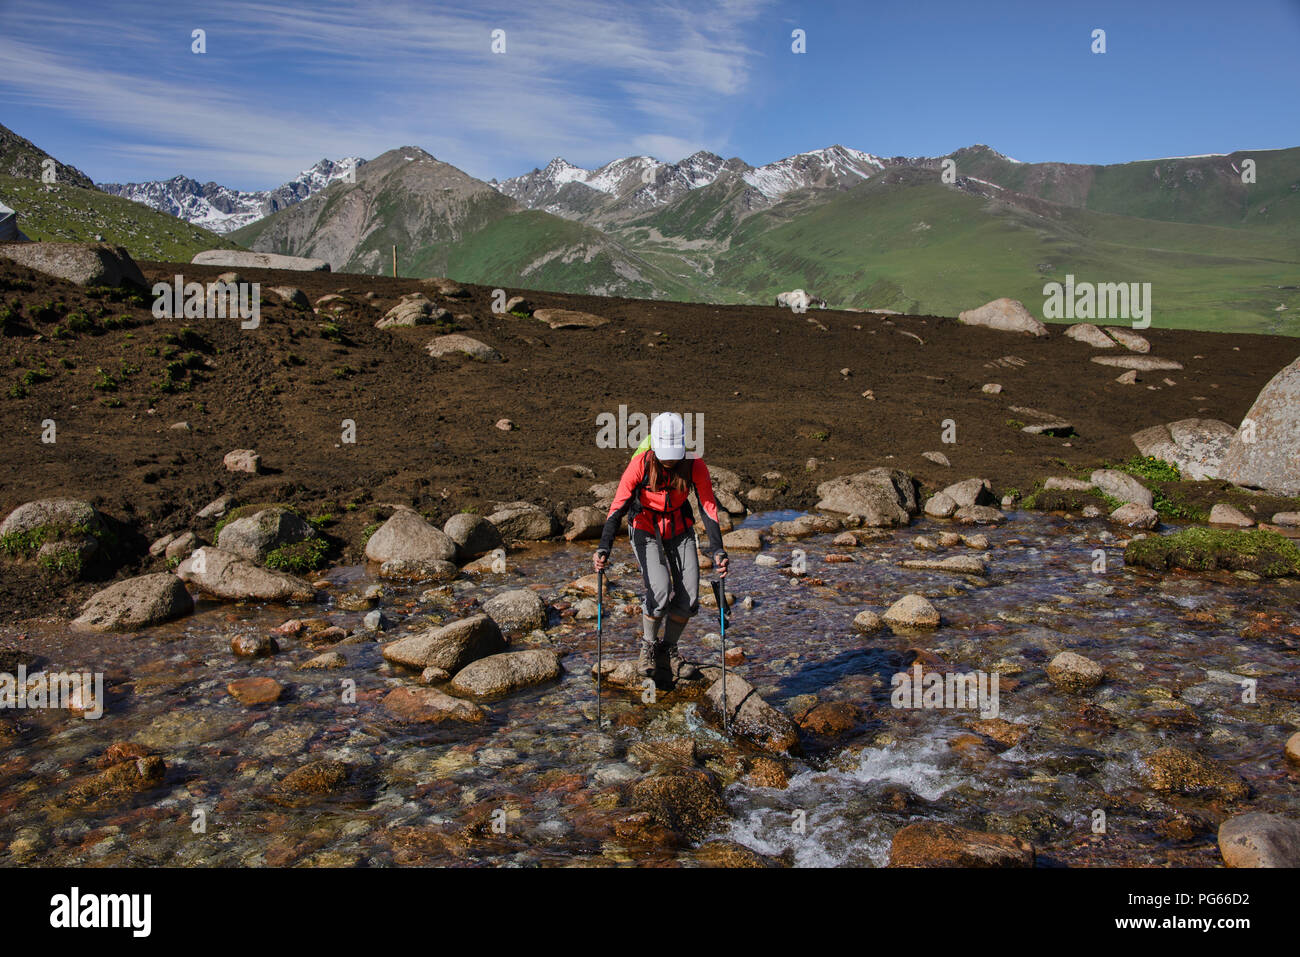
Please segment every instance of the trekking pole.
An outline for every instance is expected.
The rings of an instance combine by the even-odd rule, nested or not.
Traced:
[[[724,732],[729,734],[729,721],[726,692],[727,678],[726,670],[725,623],[726,617],[725,584],[721,579],[715,579],[712,585],[719,610],[720,632],[722,651],[722,704]]]
[[[597,678],[597,724],[598,730],[603,730],[602,709],[602,687],[603,669],[602,665],[603,649],[603,581],[604,573],[603,569],[598,571],[598,602],[597,606],[598,616],[598,655]]]

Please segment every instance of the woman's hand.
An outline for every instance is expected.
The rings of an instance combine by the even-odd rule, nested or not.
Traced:
[[[597,573],[602,571],[608,566],[608,554],[597,550],[593,557],[593,567]]]
[[[719,553],[715,558],[714,563],[714,567],[719,578],[726,579],[728,571],[728,557],[723,553]]]

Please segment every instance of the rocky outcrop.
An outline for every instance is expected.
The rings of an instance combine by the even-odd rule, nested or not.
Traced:
[[[1148,356],[1136,355],[1121,355],[1117,356],[1091,356],[1091,361],[1095,363],[1108,366],[1140,371],[1180,370],[1184,367],[1177,361]]]
[[[1068,327],[1064,334],[1067,337],[1090,345],[1096,348],[1113,348],[1117,345],[1113,339],[1105,334],[1100,328],[1093,324],[1086,323],[1076,323]]]
[[[1219,477],[1238,485],[1262,489],[1280,495],[1300,495],[1300,357],[1271,379],[1259,394],[1245,418],[1255,425],[1252,435],[1245,428],[1235,433],[1220,466]]]
[[[1081,693],[1099,685],[1104,678],[1104,670],[1097,662],[1074,652],[1065,651],[1058,654],[1049,662],[1047,670],[1049,678],[1056,687],[1070,693]]]
[[[408,327],[433,324],[445,319],[451,314],[446,309],[436,308],[432,302],[422,294],[417,293],[401,297],[403,299],[374,324],[376,328]]]
[[[940,614],[926,598],[917,594],[908,594],[896,601],[882,616],[883,622],[891,627],[904,630],[937,628],[940,623]]]
[[[1171,793],[1207,796],[1236,801],[1249,796],[1250,788],[1237,772],[1217,761],[1177,747],[1170,746],[1161,749],[1145,758],[1144,781],[1154,790]]]
[[[10,513],[0,525],[0,554],[23,559],[33,559],[74,578],[81,578],[87,570],[87,564],[102,553],[101,540],[106,537],[107,527],[103,516],[87,502],[73,499],[47,499],[27,502]]]
[[[481,707],[463,699],[454,697],[437,689],[426,687],[398,687],[389,692],[383,700],[383,707],[388,714],[400,721],[408,723],[440,723],[449,719],[471,723],[481,723],[486,719],[486,713]]]

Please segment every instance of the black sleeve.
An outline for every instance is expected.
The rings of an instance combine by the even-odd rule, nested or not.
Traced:
[[[597,551],[609,554],[612,548],[613,540],[617,535],[622,520],[640,494],[640,481],[644,476],[644,471],[634,482],[630,475],[637,466],[637,462],[635,458],[627,467],[620,481],[620,486],[611,505],[611,509],[604,526]]]

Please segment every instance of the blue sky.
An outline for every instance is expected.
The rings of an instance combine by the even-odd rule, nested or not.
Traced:
[[[373,156],[396,146],[415,145],[479,178],[516,176],[559,155],[588,168],[625,155],[648,154],[673,162],[701,147],[759,164],[835,142],[881,155],[939,155],[981,141],[1019,160],[1098,163],[1300,145],[1300,0],[1253,0],[1243,3],[1172,0],[976,2],[780,2],[776,0],[481,2],[459,4],[394,0],[168,0],[0,0],[0,121],[98,182],[161,179],[180,173],[245,189],[274,187],[324,156]],[[191,31],[206,30],[207,53],[191,53]],[[1091,53],[1091,32],[1105,29],[1107,53]],[[506,53],[491,53],[491,31],[505,29]],[[807,53],[791,52],[794,29],[806,31]]]

